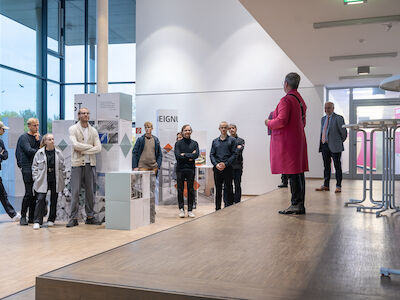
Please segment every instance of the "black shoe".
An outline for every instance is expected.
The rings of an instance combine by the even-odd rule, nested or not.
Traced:
[[[27,222],[26,217],[21,217],[20,221],[20,225],[28,225],[28,220]]]
[[[92,225],[101,225],[102,223],[101,221],[97,221],[96,218],[92,217],[94,218],[87,218],[85,222],[85,224]]]
[[[305,208],[296,206],[295,205],[291,205],[290,207],[285,210],[283,210],[279,211],[279,214],[296,214],[298,215],[305,214]]]
[[[278,184],[278,188],[287,188],[288,186],[288,184],[283,184],[283,183],[279,185]]]
[[[28,221],[29,224],[33,224],[34,222],[33,218],[32,221],[30,218]]]
[[[69,227],[67,228],[77,226],[79,225],[77,219],[72,219],[67,223],[66,227]]]

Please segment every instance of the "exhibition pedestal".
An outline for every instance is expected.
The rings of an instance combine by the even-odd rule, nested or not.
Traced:
[[[122,171],[120,172],[105,173],[105,203],[106,207],[105,211],[106,229],[131,230],[155,222],[155,199],[154,195],[155,181],[155,176],[153,172],[149,171]]]

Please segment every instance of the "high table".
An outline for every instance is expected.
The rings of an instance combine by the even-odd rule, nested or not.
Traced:
[[[389,209],[393,209],[397,212],[400,211],[400,207],[396,206],[395,199],[395,148],[396,132],[400,125],[400,119],[382,119],[378,120],[371,120],[359,122],[358,124],[343,125],[344,128],[348,128],[357,132],[362,132],[364,136],[363,143],[364,152],[363,169],[363,197],[361,200],[351,199],[345,203],[346,207],[350,204],[357,204],[357,211],[376,210],[376,216],[379,217],[381,213]],[[373,152],[374,138],[375,132],[382,132],[382,199],[378,201],[373,199],[373,170],[372,166],[373,158]],[[370,165],[368,174],[369,184],[367,188],[367,142],[370,141]],[[373,206],[363,206],[359,205],[366,200],[366,192],[369,191],[370,200]],[[370,138],[367,139],[366,129],[371,129]]]

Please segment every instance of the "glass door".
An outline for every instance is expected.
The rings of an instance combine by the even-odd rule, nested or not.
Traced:
[[[375,101],[364,101],[354,104],[354,108],[356,123],[362,121],[378,119],[389,119],[400,118],[400,105],[399,101]],[[383,144],[382,132],[377,131],[372,134],[372,130],[367,128],[367,164],[366,168],[368,174],[372,168],[372,170],[374,179],[380,179],[382,174],[382,142]],[[353,142],[350,144],[355,147],[354,156],[352,160],[352,172],[353,178],[361,179],[364,168],[363,161],[364,153],[364,149],[363,145],[364,141],[364,135],[360,132],[356,132],[358,133],[353,135]],[[400,131],[396,133],[396,174],[400,174]],[[371,151],[371,136],[372,138],[373,146]]]

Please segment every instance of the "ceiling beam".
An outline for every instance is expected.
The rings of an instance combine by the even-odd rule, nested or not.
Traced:
[[[342,20],[334,21],[321,22],[313,23],[313,27],[314,29],[318,29],[336,27],[347,26],[377,23],[400,22],[400,15],[394,15],[392,16],[386,16],[374,17],[355,19]]]
[[[375,58],[396,57],[397,57],[398,53],[399,52],[387,52],[385,53],[375,53],[365,54],[353,55],[333,56],[329,57],[329,61],[346,60],[364,59]]]

